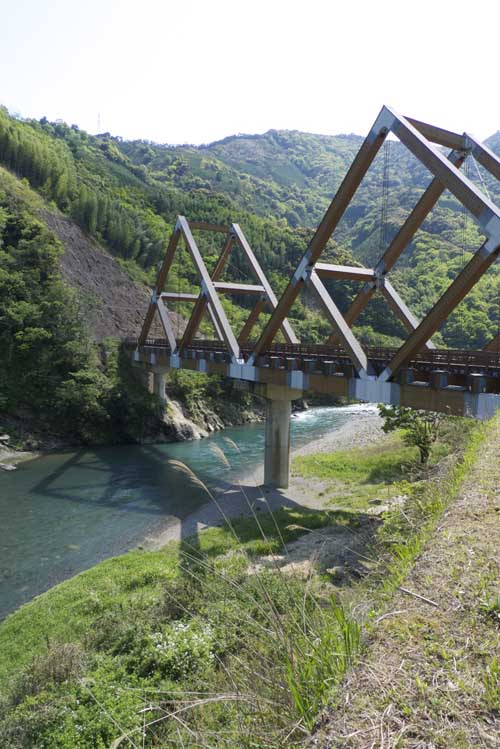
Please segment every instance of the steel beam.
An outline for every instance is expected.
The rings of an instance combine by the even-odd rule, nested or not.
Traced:
[[[293,304],[299,294],[304,282],[306,269],[316,263],[370,166],[383,143],[388,132],[393,123],[394,117],[384,106],[368,135],[363,143],[314,235],[291,281],[284,292],[273,314],[265,327],[263,332],[253,351],[252,360],[255,360],[259,353],[271,344],[284,319],[288,315]]]
[[[341,280],[367,281],[375,279],[375,272],[371,269],[363,268],[365,267],[345,266],[317,262],[315,266],[316,273],[322,278],[333,278]]]
[[[270,306],[274,310],[277,306],[278,302],[273,290],[267,279],[267,278],[246,238],[238,224],[232,224],[231,231],[235,239],[244,253],[255,276],[262,286]],[[298,343],[298,339],[295,334],[291,325],[285,317],[279,326],[287,343]]]
[[[155,287],[146,315],[139,338],[139,344],[142,345],[147,337],[153,321],[156,310],[156,300],[159,294],[163,291],[166,279],[170,270],[180,237],[180,228],[177,221],[172,233],[163,263],[158,274]]]
[[[234,238],[230,232],[227,235],[223,248],[214,268],[211,274],[212,281],[218,281],[222,274],[228,261],[231,250],[234,242]]]
[[[394,115],[394,122],[391,129],[399,139],[433,174],[438,177],[455,196],[476,218],[484,234],[489,238],[500,238],[500,212],[493,202],[484,196],[480,190],[454,166],[449,162],[443,154],[423,137],[406,119],[386,108]]]
[[[417,353],[445,321],[449,315],[496,259],[500,251],[500,244],[487,240],[464,268],[407,340],[394,356],[380,377],[384,382],[390,378]]]
[[[219,292],[233,294],[231,293],[244,294],[260,294],[264,292],[264,287],[260,285],[243,284],[224,282],[214,282],[214,288]]]
[[[188,321],[184,334],[179,345],[180,352],[191,343],[199,328],[202,319],[207,309],[207,301],[203,294],[200,294],[195,304],[192,315]],[[226,238],[223,248],[214,268],[211,275],[212,281],[217,281],[222,274],[229,258],[234,239],[230,232],[229,232]],[[220,340],[222,340],[222,332],[218,324],[215,324],[215,319],[213,309],[209,314],[216,330],[216,334],[220,336]]]
[[[162,292],[160,296],[162,300],[169,301],[190,302],[194,302],[198,300],[199,296],[198,294],[194,294],[179,292]]]
[[[386,250],[376,266],[377,272],[385,275],[389,272],[400,257],[428,215],[435,206],[442,194],[446,188],[440,179],[434,178],[429,185]],[[377,290],[374,283],[364,287],[355,298],[344,316],[347,323],[352,326]],[[459,169],[467,157],[465,151],[455,151],[450,152],[447,159]],[[336,338],[333,334],[328,342],[332,344],[336,342]]]
[[[216,335],[219,341],[223,341],[223,337],[221,329],[218,323],[212,307],[209,303],[206,308],[213,327]]]
[[[438,178],[434,178],[429,185],[384,253],[376,267],[377,271],[384,274],[390,271],[413,238],[425,219],[435,206],[446,188],[445,184]],[[459,169],[465,160],[467,154],[463,151],[451,151],[447,158],[450,164]]]
[[[465,134],[460,134],[408,117],[404,118],[428,140],[439,145],[453,149],[462,150],[466,148],[466,138]]]
[[[224,341],[230,353],[234,360],[238,360],[240,357],[239,347],[226,315],[213,284],[200,252],[194,239],[187,221],[184,217],[180,216],[178,221],[188,249],[200,277],[202,289],[202,294],[206,301],[212,307],[215,318],[219,326]],[[196,306],[193,312],[192,319],[196,310]]]
[[[241,346],[245,344],[248,340],[251,332],[258,318],[268,302],[264,295],[256,303],[250,313],[238,337],[238,341]]]
[[[170,347],[172,354],[176,349],[177,343],[168,313],[160,296],[156,301],[156,306],[160,319],[161,323]]]
[[[341,314],[316,272],[312,271],[308,276],[306,280],[306,285],[314,294],[324,311],[331,324],[335,328],[342,343],[349,355],[354,365],[358,371],[367,373],[368,367],[368,360],[365,353]]]
[[[383,282],[380,286],[380,290],[394,313],[411,334],[419,325],[419,320],[413,314],[404,302],[398,293],[387,278],[383,278]],[[425,343],[427,349],[435,349],[434,344],[430,340]]]
[[[202,294],[200,294],[196,302],[192,313],[188,321],[178,348],[180,353],[186,347],[190,345],[198,330],[204,315],[207,311],[208,299]]]
[[[486,145],[479,141],[473,136],[467,133],[465,133],[466,138],[474,157],[485,169],[497,179],[500,180],[500,158],[490,149]]]

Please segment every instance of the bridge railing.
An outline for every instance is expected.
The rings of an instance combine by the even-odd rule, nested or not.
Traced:
[[[414,355],[409,365],[424,371],[438,369],[466,374],[478,372],[494,377],[500,377],[500,353],[481,350],[437,349],[427,349]],[[297,344],[273,343],[262,355],[266,357],[275,355],[289,358],[349,361],[349,355],[341,346],[316,344]],[[377,369],[387,364],[395,354],[397,348],[367,347],[365,351],[369,360],[375,364]],[[195,350],[219,353],[228,356],[220,341],[195,340],[185,351]],[[141,346],[165,349],[169,349],[169,342],[163,338],[147,338]],[[128,349],[135,349],[140,345],[136,337],[129,337],[123,342]],[[252,352],[253,348],[250,343],[242,348],[242,355],[247,359]]]

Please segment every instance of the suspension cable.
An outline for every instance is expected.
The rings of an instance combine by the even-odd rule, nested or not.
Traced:
[[[465,266],[465,257],[468,247],[468,210],[464,204],[461,204],[462,219],[461,226],[462,229],[461,234],[461,256],[462,268]],[[463,173],[466,178],[470,178],[470,163],[467,157],[465,158],[463,166]]]
[[[391,149],[391,142],[386,139],[384,143],[383,156],[382,185],[380,207],[379,251],[379,254],[383,253],[387,244],[388,228],[387,223],[388,205],[389,183],[389,172]]]
[[[483,190],[488,198],[491,201],[491,197],[482,175],[479,169],[477,162],[472,153],[470,153],[470,155],[480,182]]]

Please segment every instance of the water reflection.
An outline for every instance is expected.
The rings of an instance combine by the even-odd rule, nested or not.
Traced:
[[[164,445],[83,448],[75,452],[55,453],[21,464],[16,472],[0,474],[0,617],[50,586],[108,557],[124,552],[171,521],[182,521],[207,501],[207,495],[201,486],[171,464],[171,460],[183,461],[213,492],[242,474],[247,475],[262,463],[264,436],[263,424],[232,428],[201,441]],[[338,408],[316,408],[296,415],[292,421],[292,438],[294,446],[298,447],[339,427],[368,406]],[[231,466],[217,459],[213,451],[214,444],[227,454]],[[237,443],[238,449],[231,448],[226,438]]]

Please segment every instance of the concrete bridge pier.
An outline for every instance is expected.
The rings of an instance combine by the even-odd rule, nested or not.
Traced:
[[[291,408],[292,400],[302,397],[302,391],[282,386],[267,385],[263,394],[266,400],[265,452],[264,469],[264,485],[269,487],[286,489],[289,485],[290,463],[290,428]]]
[[[160,369],[153,369],[153,388],[152,392],[158,397],[163,404],[165,404],[167,400],[165,391],[166,385],[166,370]]]

